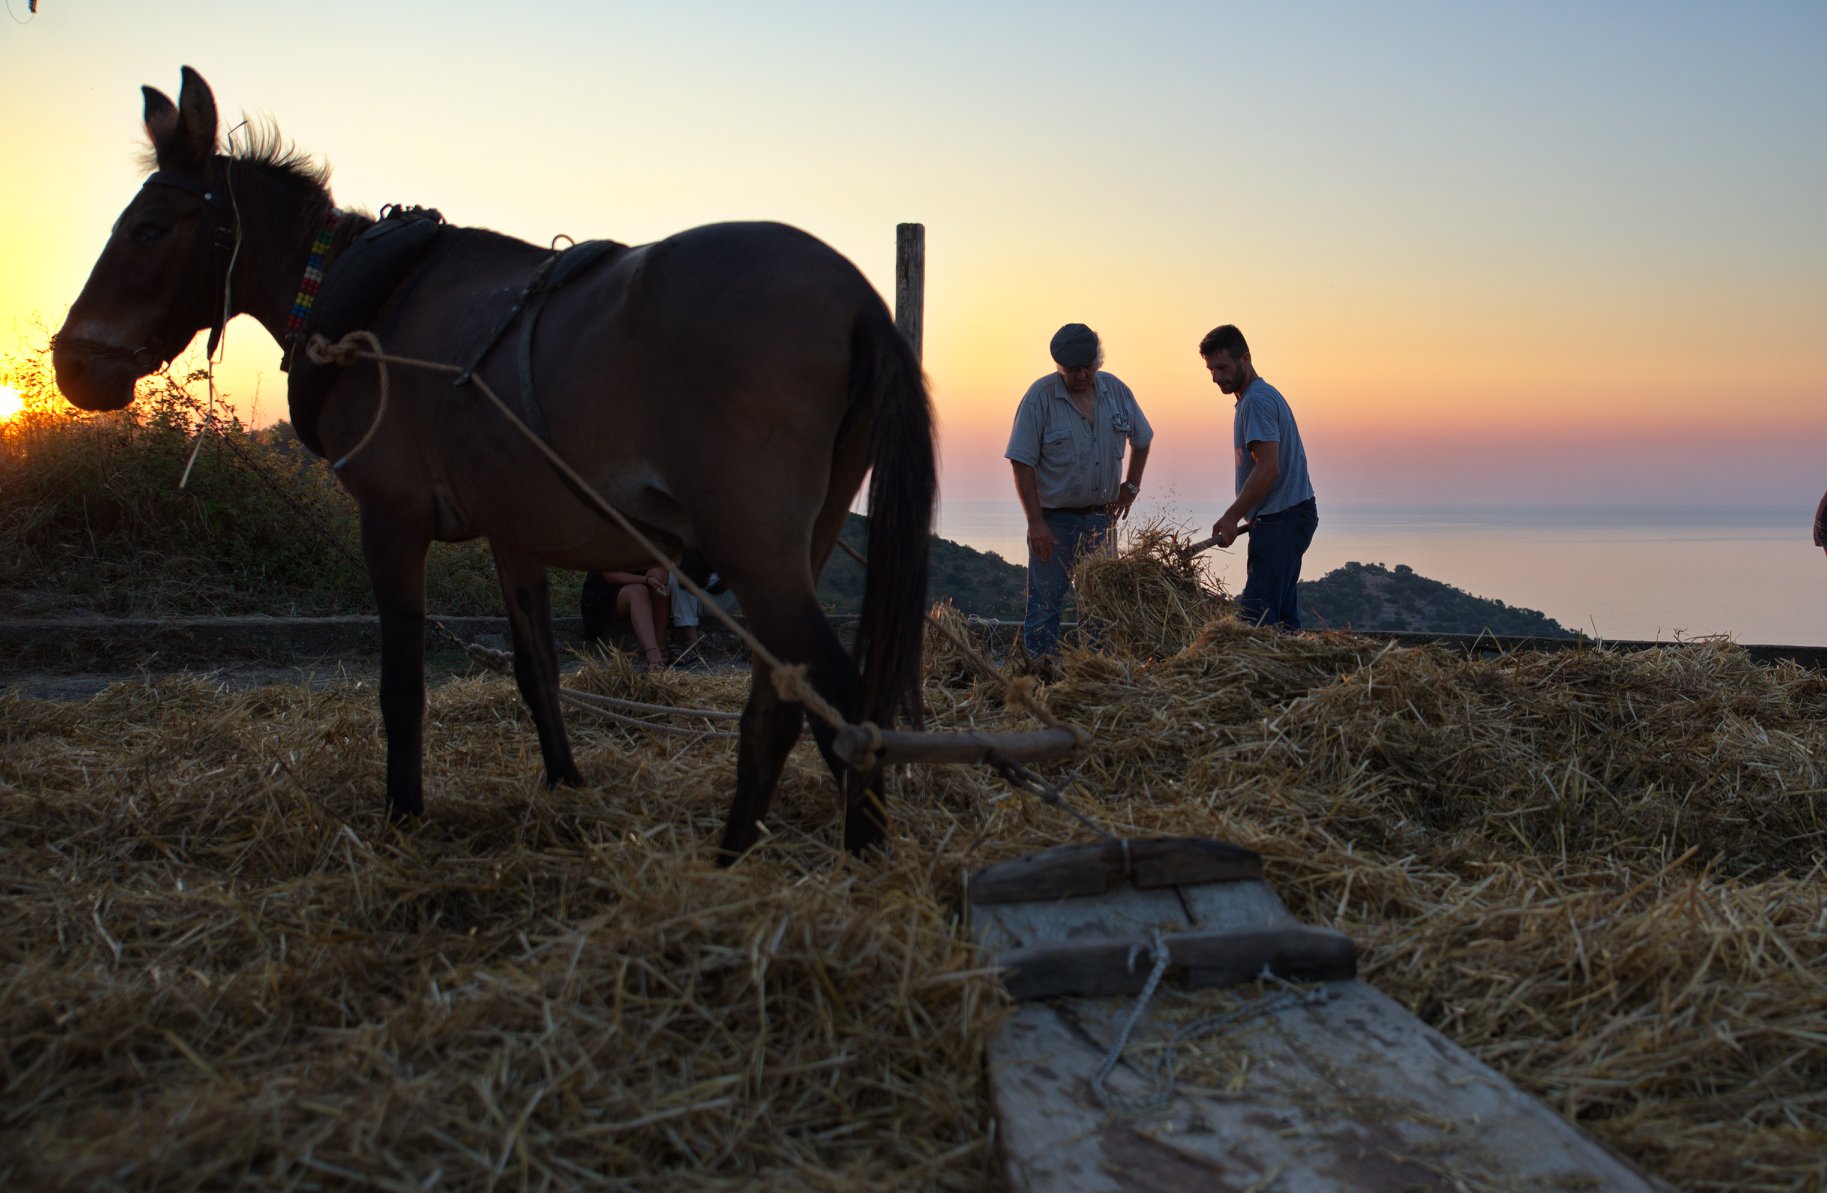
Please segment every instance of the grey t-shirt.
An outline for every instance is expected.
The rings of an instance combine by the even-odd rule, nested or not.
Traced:
[[[1237,400],[1234,415],[1235,491],[1241,493],[1255,464],[1247,446],[1254,442],[1274,442],[1278,444],[1279,477],[1256,509],[1245,513],[1246,518],[1277,513],[1314,497],[1303,444],[1291,409],[1279,391],[1258,376]]]
[[[1018,406],[1005,458],[1034,467],[1042,508],[1073,508],[1114,503],[1123,477],[1124,444],[1145,449],[1152,441],[1152,431],[1128,385],[1102,370],[1097,374],[1094,414],[1090,421],[1080,414],[1057,371],[1041,377],[1030,386]]]

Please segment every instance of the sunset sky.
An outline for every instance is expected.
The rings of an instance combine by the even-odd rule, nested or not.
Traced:
[[[1212,324],[1236,321],[1251,339],[1258,369],[1292,400],[1306,435],[1320,501],[1797,504],[1811,511],[1827,475],[1827,3],[1544,3],[921,3],[433,3],[270,5],[210,0],[160,6],[109,0],[10,0],[0,33],[6,184],[0,188],[0,332],[29,345],[59,323],[141,175],[140,84],[177,94],[181,64],[209,79],[226,120],[268,114],[303,148],[331,163],[338,202],[366,209],[406,201],[545,244],[558,234],[642,241],[719,218],[779,218],[828,239],[891,295],[895,224],[927,225],[926,363],[942,423],[945,495],[957,500],[1010,494],[1003,448],[1016,399],[1049,365],[1045,343],[1061,322],[1091,323],[1157,429],[1149,495],[1215,516],[1229,490],[1229,402],[1204,376],[1194,345]],[[231,326],[220,383],[259,422],[285,416],[277,345],[246,319]]]

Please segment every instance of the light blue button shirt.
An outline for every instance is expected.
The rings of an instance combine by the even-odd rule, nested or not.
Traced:
[[[1116,501],[1123,476],[1123,447],[1148,448],[1153,432],[1129,387],[1113,375],[1100,371],[1096,376],[1096,399],[1091,420],[1079,413],[1058,371],[1041,377],[1031,385],[1018,405],[1005,458],[1035,468],[1041,507],[1048,509],[1107,505]]]

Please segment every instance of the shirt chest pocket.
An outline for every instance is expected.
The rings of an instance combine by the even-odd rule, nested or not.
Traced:
[[[1055,451],[1069,451],[1072,438],[1072,432],[1070,427],[1055,427],[1047,430],[1044,434],[1042,440],[1043,448]]]

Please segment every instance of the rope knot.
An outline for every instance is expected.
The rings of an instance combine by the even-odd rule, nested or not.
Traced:
[[[782,700],[797,703],[807,703],[806,696],[812,693],[808,678],[808,668],[806,664],[783,664],[773,667],[771,674],[771,680],[776,693]]]
[[[511,671],[512,657],[509,653],[472,642],[465,646],[465,653],[470,659],[495,672],[505,674]]]
[[[354,364],[370,352],[378,352],[378,343],[371,333],[358,331],[348,334],[341,340],[333,344],[321,335],[313,335],[307,345],[307,354],[312,363],[344,366]]]
[[[873,770],[880,765],[880,753],[884,745],[881,729],[872,721],[862,721],[852,728],[866,740],[851,765],[855,770],[865,772]]]

